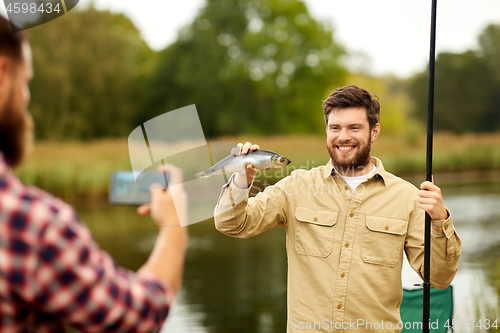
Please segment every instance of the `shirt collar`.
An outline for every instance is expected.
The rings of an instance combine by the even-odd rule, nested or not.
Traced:
[[[377,158],[372,156],[371,159],[371,163],[375,165],[377,168],[377,170],[374,176],[376,178],[381,178],[383,181],[385,186],[386,184],[387,174],[380,159]],[[335,168],[331,159],[329,161],[324,168],[323,177],[325,179],[333,175],[340,175]]]

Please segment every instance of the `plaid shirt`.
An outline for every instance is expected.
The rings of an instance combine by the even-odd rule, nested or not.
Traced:
[[[110,255],[99,248],[88,229],[78,218],[72,207],[38,188],[24,185],[13,173],[0,152],[0,332],[61,332],[72,326],[84,332],[152,332],[158,331],[167,315],[172,299],[172,294],[166,285],[153,274],[138,274],[116,265]]]

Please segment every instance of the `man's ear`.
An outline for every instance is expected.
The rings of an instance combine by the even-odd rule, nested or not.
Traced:
[[[378,136],[380,133],[380,125],[379,123],[375,123],[377,124],[372,128],[371,133],[371,142],[375,141],[375,140]]]
[[[12,84],[12,61],[9,57],[5,56],[0,56],[0,113],[5,102],[8,97],[8,92],[10,91]]]
[[[10,58],[6,56],[0,56],[0,84],[2,84],[4,80],[7,76],[10,76],[11,66],[12,66],[12,62]]]

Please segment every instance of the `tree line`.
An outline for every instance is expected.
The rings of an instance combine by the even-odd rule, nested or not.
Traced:
[[[180,30],[176,41],[160,52],[151,50],[131,21],[125,15],[96,10],[92,5],[84,10],[74,10],[58,19],[29,30],[34,56],[35,77],[31,85],[32,95],[31,111],[35,120],[37,138],[53,140],[86,140],[103,137],[126,136],[143,122],[166,112],[195,103],[206,137],[247,133],[259,134],[324,133],[321,102],[335,87],[346,84],[351,75],[341,60],[350,54],[334,37],[334,29],[328,24],[313,18],[301,0],[208,0],[191,23]],[[436,69],[436,128],[460,133],[474,131],[492,131],[500,129],[500,25],[491,25],[479,36],[481,49],[460,54],[443,53],[438,56]],[[427,75],[425,71],[410,78],[390,85],[403,87],[411,102],[414,117],[421,120],[426,108]],[[393,124],[401,124],[401,114],[408,115],[410,110],[393,111],[397,108],[393,102],[388,117],[394,118]]]
[[[479,43],[479,50],[471,50],[461,53],[440,53],[436,60],[435,93],[435,116],[434,121],[435,129],[450,131],[458,134],[470,132],[490,132],[500,130],[500,25],[489,25],[483,30],[478,39]],[[413,102],[413,114],[422,121],[426,121],[427,111],[427,101],[424,97],[428,88],[428,76],[427,71],[423,71],[411,79],[408,86],[408,93]]]

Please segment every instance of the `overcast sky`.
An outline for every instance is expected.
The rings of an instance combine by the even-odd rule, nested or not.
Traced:
[[[315,18],[330,21],[335,28],[335,38],[353,52],[367,55],[368,62],[363,56],[354,57],[354,65],[361,64],[373,74],[394,74],[403,77],[424,69],[428,61],[430,28],[430,12],[431,0],[305,0],[310,11]],[[159,50],[176,40],[178,28],[191,22],[203,4],[205,0],[94,0],[96,7],[126,13],[140,30],[144,38],[153,49]],[[460,52],[477,47],[477,35],[490,23],[500,24],[500,0],[438,0],[437,52],[447,51]],[[90,0],[80,0],[79,6],[89,5]],[[6,12],[2,2],[0,12]]]

